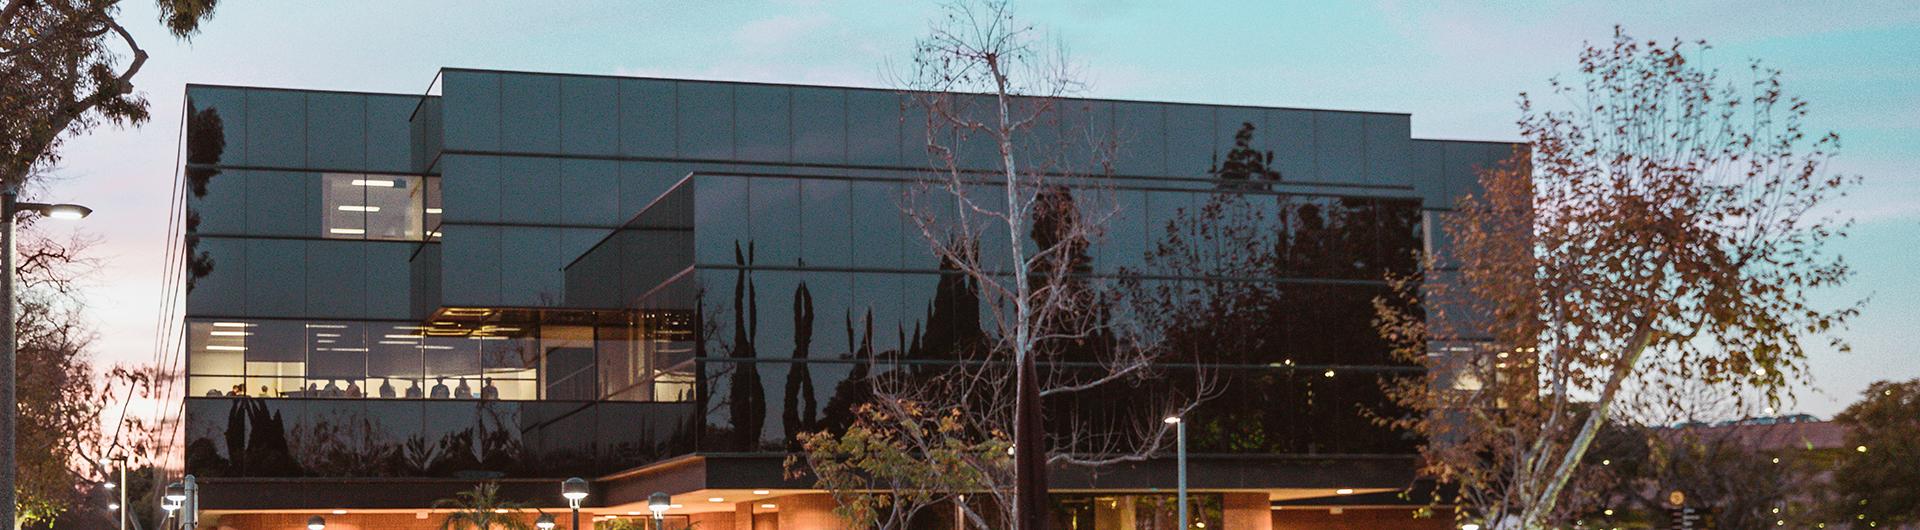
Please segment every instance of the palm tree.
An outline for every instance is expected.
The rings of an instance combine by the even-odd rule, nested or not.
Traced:
[[[447,515],[440,527],[441,530],[466,530],[470,528],[480,530],[533,530],[530,524],[516,515],[525,508],[525,504],[499,499],[497,483],[484,482],[476,485],[472,490],[457,493],[455,498],[438,500],[434,504],[434,508],[453,508],[453,512]]]

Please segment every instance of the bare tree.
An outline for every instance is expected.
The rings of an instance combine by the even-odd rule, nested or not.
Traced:
[[[894,495],[871,489],[841,493],[843,507],[853,497],[885,497],[862,505],[887,509],[857,522],[888,528],[935,504],[948,505],[971,527],[1037,529],[1047,526],[1047,469],[1054,466],[1098,466],[1146,459],[1163,452],[1171,427],[1160,419],[1188,411],[1204,396],[1208,381],[1203,370],[1182,371],[1194,378],[1122,409],[1080,406],[1076,396],[1114,386],[1160,378],[1166,352],[1124,306],[1136,302],[1114,282],[1092,276],[1090,250],[1114,210],[1108,178],[1118,137],[1095,126],[1084,103],[1064,99],[1085,89],[1063,51],[1015,19],[1006,1],[951,2],[916,48],[911,67],[899,77],[916,119],[924,119],[929,173],[909,189],[901,205],[942,265],[942,293],[960,299],[954,306],[979,308],[980,330],[955,331],[939,348],[921,348],[913,365],[869,355],[870,400],[845,434],[808,437],[809,468],[831,470],[846,437],[882,437],[881,447],[920,461],[899,464],[906,469],[967,468],[939,479],[895,485],[916,491],[939,488],[940,494]]]
[[[1617,29],[1613,41],[1582,52],[1577,83],[1553,83],[1567,110],[1541,110],[1523,93],[1521,132],[1532,148],[1480,174],[1481,194],[1462,200],[1445,225],[1453,255],[1437,257],[1423,282],[1402,278],[1399,299],[1379,302],[1380,328],[1405,358],[1429,365],[1429,377],[1393,386],[1395,399],[1418,413],[1391,422],[1422,434],[1425,472],[1459,488],[1463,516],[1482,519],[1493,529],[1544,528],[1565,517],[1570,484],[1595,439],[1621,400],[1672,398],[1659,386],[1623,391],[1629,381],[1698,383],[1751,389],[1750,397],[1774,403],[1805,375],[1803,339],[1833,330],[1856,312],[1853,307],[1825,310],[1808,303],[1807,292],[1844,282],[1849,269],[1821,248],[1847,225],[1824,214],[1828,201],[1858,179],[1831,173],[1826,165],[1837,149],[1837,135],[1810,136],[1801,127],[1809,105],[1783,92],[1779,72],[1754,63],[1747,83],[1731,82],[1695,61],[1705,43],[1636,41]]]

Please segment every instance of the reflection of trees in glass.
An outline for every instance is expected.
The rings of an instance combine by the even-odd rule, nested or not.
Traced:
[[[1189,281],[1127,280],[1145,321],[1172,347],[1210,362],[1271,367],[1222,370],[1221,398],[1204,405],[1194,418],[1195,445],[1206,450],[1237,452],[1386,452],[1403,450],[1407,443],[1378,431],[1367,415],[1392,413],[1375,377],[1361,374],[1295,373],[1295,365],[1390,365],[1388,347],[1372,330],[1373,298],[1384,291],[1385,274],[1411,272],[1416,258],[1418,211],[1413,200],[1230,193],[1213,193],[1203,205],[1174,212],[1148,256],[1144,275],[1196,279]]]
[[[1218,185],[1219,189],[1238,190],[1267,190],[1271,188],[1268,183],[1281,181],[1282,174],[1272,166],[1274,156],[1271,150],[1263,153],[1252,148],[1251,141],[1256,128],[1251,122],[1243,122],[1242,126],[1235,134],[1235,146],[1228,151],[1224,163],[1218,164],[1208,172],[1221,181]]]
[[[227,449],[226,455],[221,455],[211,440],[201,439],[190,444],[187,452],[188,468],[194,472],[210,476],[259,476],[274,477],[299,476],[304,472],[289,448],[285,421],[279,410],[270,410],[268,400],[248,397],[233,399],[228,414],[227,424],[223,431]]]
[[[187,166],[184,171],[187,183],[187,190],[196,198],[204,198],[212,179],[221,172],[214,166],[220,162],[226,144],[223,121],[216,108],[196,109],[190,99],[187,111]],[[188,207],[185,222],[185,239],[186,289],[190,293],[199,278],[203,278],[213,270],[214,262],[210,255],[203,251],[196,251],[198,240],[197,229],[201,219],[199,212]]]
[[[714,345],[726,350],[726,356],[736,362],[708,364],[710,380],[719,380],[732,372],[725,400],[708,400],[710,416],[724,407],[731,425],[709,424],[717,438],[731,437],[730,448],[734,450],[751,450],[759,448],[766,410],[766,400],[756,364],[751,361],[757,358],[758,307],[756,286],[751,274],[754,261],[753,242],[748,242],[744,249],[735,242],[736,276],[732,298],[732,343]],[[701,340],[699,357],[707,357],[707,340]]]
[[[793,449],[798,447],[798,434],[817,428],[818,418],[816,396],[807,360],[810,354],[814,319],[813,298],[803,280],[797,287],[794,296],[793,309],[795,346],[792,357],[796,362],[791,365],[785,386],[783,412],[784,439]]]

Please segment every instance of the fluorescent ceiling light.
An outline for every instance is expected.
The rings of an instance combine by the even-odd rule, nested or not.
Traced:
[[[366,230],[357,228],[330,228],[329,232],[333,234],[348,235],[364,235]]]
[[[343,329],[347,327],[346,325],[334,324],[310,324],[306,324],[306,327],[310,328],[329,329]]]
[[[326,339],[316,340],[316,343],[321,344],[331,344],[337,342],[334,340]]]
[[[205,349],[213,351],[245,351],[245,346],[207,345]]]
[[[211,324],[216,327],[249,327],[251,324],[239,322],[215,322]]]
[[[381,207],[375,206],[348,205],[341,205],[337,207],[340,211],[357,212],[379,212]]]
[[[316,333],[313,335],[317,337],[330,338],[337,338],[341,336],[340,334],[336,333]]]
[[[422,337],[418,335],[402,334],[388,334],[383,337],[389,339],[412,340],[418,340]]]
[[[436,207],[430,207],[425,209],[426,214],[442,214],[444,209]]]
[[[393,180],[369,179],[356,179],[351,181],[351,185],[370,187],[395,187],[397,183]]]
[[[387,345],[407,345],[412,346],[417,344],[408,341],[388,340],[378,341],[378,344]]]
[[[210,336],[246,336],[251,335],[251,333],[243,331],[214,331],[210,332]]]

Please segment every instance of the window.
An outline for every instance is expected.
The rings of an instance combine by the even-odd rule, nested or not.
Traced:
[[[430,190],[426,178],[416,176],[348,173],[325,173],[321,179],[321,235],[326,238],[417,241],[422,239],[428,222],[426,206]],[[439,203],[436,196],[431,202]]]

